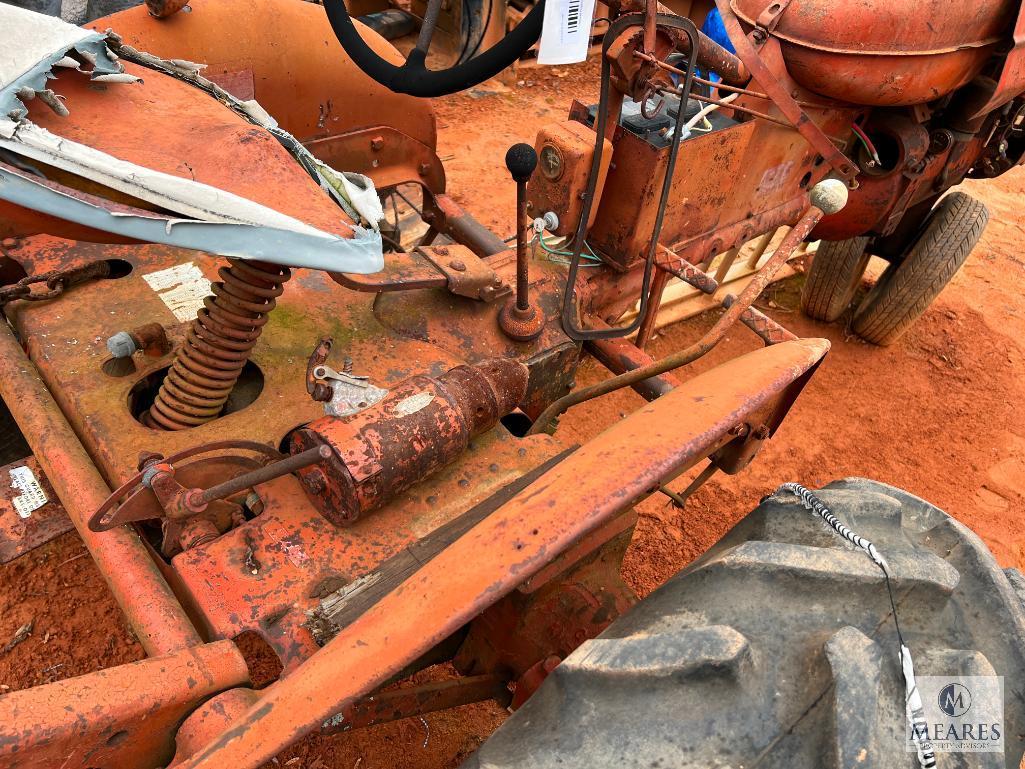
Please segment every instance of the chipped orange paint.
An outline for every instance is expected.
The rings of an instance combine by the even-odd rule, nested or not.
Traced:
[[[731,429],[768,404],[820,361],[830,347],[828,341],[816,339],[788,342],[749,353],[697,377],[617,423],[549,471],[441,553],[345,629],[300,668],[265,691],[245,716],[181,767],[185,769],[254,768],[380,684],[505,595],[586,534],[647,495],[710,452]],[[617,486],[610,488],[606,470],[613,461],[617,469]],[[566,515],[566,500],[573,500],[577,515]]]
[[[175,736],[182,719],[211,696],[250,683],[245,660],[232,642],[220,641],[68,679],[0,696],[0,765],[10,769],[62,769],[69,766],[100,767],[107,769],[132,769],[166,765],[174,755]]]

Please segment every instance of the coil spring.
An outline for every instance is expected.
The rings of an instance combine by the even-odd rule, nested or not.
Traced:
[[[221,281],[211,285],[212,295],[205,298],[204,305],[191,325],[150,409],[143,420],[150,427],[169,430],[181,430],[208,422],[218,416],[236,383],[285,283],[292,276],[288,268],[264,263],[230,259],[218,270]]]

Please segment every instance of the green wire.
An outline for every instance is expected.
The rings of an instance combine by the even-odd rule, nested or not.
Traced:
[[[572,252],[555,249],[550,246],[545,242],[544,232],[538,234],[537,238],[543,250],[549,254],[549,260],[555,263],[566,265],[570,264],[568,258],[573,256]],[[580,266],[600,266],[601,260],[594,252],[588,243],[584,241],[588,254],[582,254],[583,257],[591,262],[590,264],[583,264]],[[552,258],[554,257],[568,257],[566,258]]]

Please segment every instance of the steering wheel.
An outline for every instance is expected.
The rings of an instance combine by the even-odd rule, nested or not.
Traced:
[[[484,52],[466,61],[442,70],[430,70],[425,67],[425,62],[437,23],[443,0],[429,0],[423,23],[415,46],[401,66],[397,66],[385,60],[369,47],[356,29],[346,8],[344,0],[323,0],[329,21],[338,40],[346,52],[363,72],[379,83],[393,91],[419,97],[436,97],[464,90],[487,80],[511,65],[539,39],[543,21],[545,0],[538,0],[534,7],[518,25],[500,41]]]

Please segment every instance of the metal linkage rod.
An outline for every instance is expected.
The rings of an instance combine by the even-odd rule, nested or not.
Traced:
[[[836,180],[827,180],[813,188],[811,198],[812,204],[761,269],[710,330],[692,345],[655,362],[570,393],[551,404],[535,421],[527,434],[535,434],[546,431],[554,420],[566,410],[585,401],[604,395],[691,363],[704,355],[717,345],[761,293],[782,265],[786,263],[824,215],[840,210],[846,202],[846,186]]]

